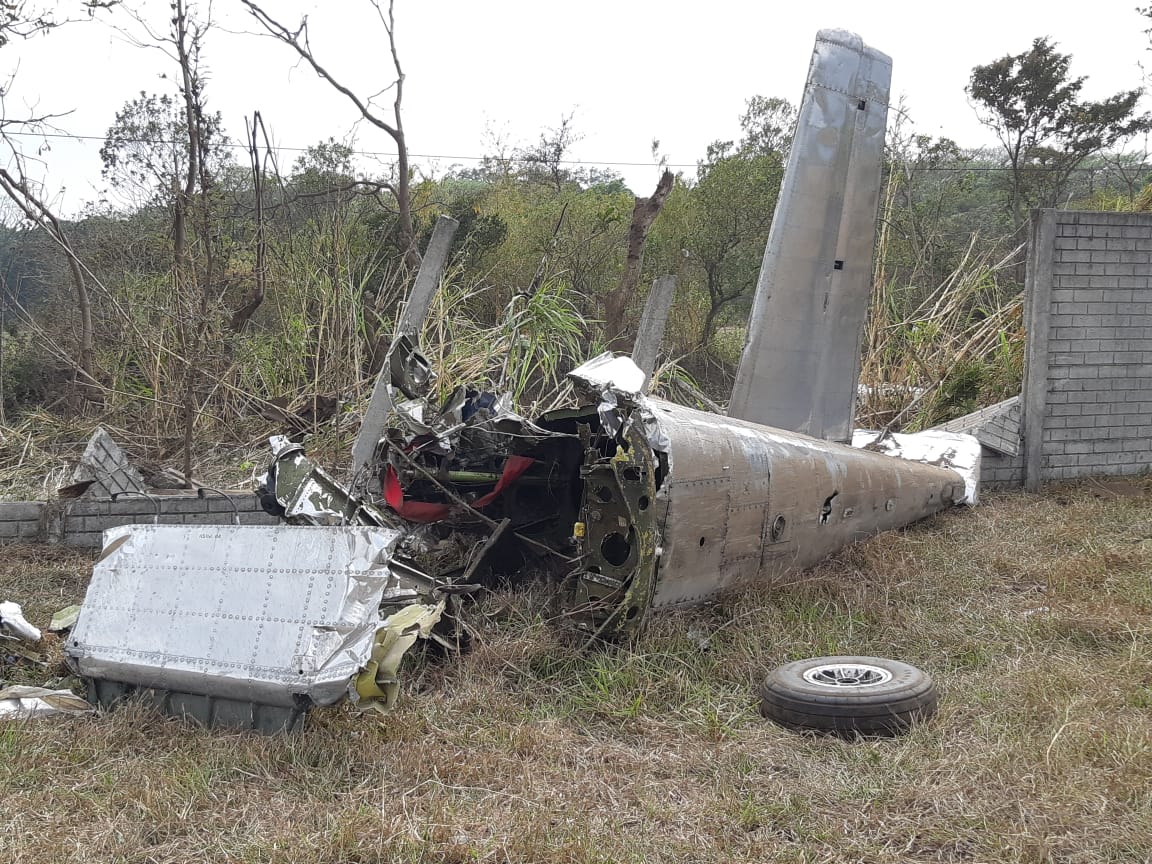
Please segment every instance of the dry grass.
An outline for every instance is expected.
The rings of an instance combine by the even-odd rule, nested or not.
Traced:
[[[1006,495],[850,549],[790,586],[759,589],[705,610],[658,616],[636,649],[578,654],[520,598],[506,598],[506,614],[489,624],[483,644],[463,659],[414,671],[400,712],[384,719],[338,710],[318,713],[304,734],[272,738],[204,731],[129,708],[109,716],[0,725],[0,861],[161,861],[694,862],[701,861],[876,862],[917,861],[1132,862],[1152,859],[1152,482],[1125,487],[1069,486],[1038,496]],[[758,718],[752,691],[764,671],[790,658],[837,652],[892,655],[926,667],[944,690],[939,717],[901,740],[853,742],[797,736]],[[0,569],[0,596],[18,598],[37,624],[57,606],[80,598],[89,557],[54,550],[7,548]]]

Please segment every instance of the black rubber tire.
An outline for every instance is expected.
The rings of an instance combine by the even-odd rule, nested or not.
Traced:
[[[846,735],[895,735],[907,730],[911,725],[935,715],[938,703],[938,693],[932,680],[925,672],[908,664],[885,658],[858,656],[813,657],[786,664],[771,672],[760,688],[761,712],[764,716],[791,729]],[[874,666],[890,674],[890,680],[864,685],[836,685],[817,683],[807,680],[803,675],[818,666]]]

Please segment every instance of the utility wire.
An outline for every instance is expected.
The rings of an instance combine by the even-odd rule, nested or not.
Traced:
[[[1038,166],[1022,166],[1019,170],[1032,173],[1060,172],[1096,173],[1118,170],[1152,170],[1152,163],[1142,163],[1122,166],[1083,166],[1072,169]],[[489,159],[524,163],[541,161],[532,157],[520,156],[486,156],[419,153],[409,152],[409,157],[432,159],[457,160],[481,162]],[[966,165],[926,166],[915,169],[925,173],[940,172],[995,173],[1012,171],[1011,166]],[[558,164],[586,166],[631,167],[659,167],[655,162],[562,159],[554,161]],[[55,133],[23,132],[8,130],[5,135],[42,138],[69,139],[83,141],[108,141],[108,136]],[[118,137],[114,140],[119,143],[136,143],[154,145],[170,145],[187,143],[174,140]],[[349,156],[361,156],[397,158],[396,152],[349,150]],[[271,150],[302,153],[314,149],[315,144],[311,147],[272,145]],[[665,167],[684,168],[698,168],[700,163],[662,163]],[[235,142],[221,142],[218,146],[248,151],[247,145]]]

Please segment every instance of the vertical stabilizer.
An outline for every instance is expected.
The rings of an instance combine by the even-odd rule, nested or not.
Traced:
[[[869,297],[892,59],[864,44],[859,36],[842,30],[822,30],[818,33],[791,149],[758,282],[746,342],[731,397],[729,413],[738,418],[834,441],[850,440],[859,368],[860,340]]]

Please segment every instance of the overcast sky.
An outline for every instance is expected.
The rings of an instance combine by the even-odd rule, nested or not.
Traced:
[[[1142,83],[1141,62],[1152,64],[1144,29],[1150,23],[1134,11],[1137,0],[1096,0],[1092,4],[983,0],[947,4],[896,0],[825,0],[818,2],[591,0],[575,3],[521,0],[396,0],[397,41],[406,76],[404,114],[413,161],[430,174],[489,152],[487,129],[514,143],[527,141],[571,112],[581,138],[572,157],[614,167],[639,194],[647,194],[658,176],[650,155],[654,137],[673,165],[694,166],[711,140],[736,137],[744,100],[757,93],[798,102],[815,34],[822,26],[849,29],[894,58],[893,103],[903,96],[917,131],[974,146],[991,143],[962,92],[972,66],[1027,49],[1035,36],[1050,35],[1073,60],[1072,74],[1089,76],[1085,95],[1098,98]],[[259,29],[237,0],[215,0],[212,11],[221,28],[206,43],[209,106],[221,112],[232,138],[243,141],[244,118],[258,108],[279,146],[303,148],[329,136],[351,140],[362,151],[389,152],[393,143],[384,133],[362,124],[349,104],[301,65],[286,46],[241,32]],[[118,108],[139,93],[171,90],[174,67],[161,53],[134,47],[104,23],[84,22],[2,50],[3,68],[18,70],[5,107],[10,118],[28,110],[72,113],[57,123],[73,134],[103,138]],[[362,94],[376,92],[393,78],[385,34],[367,0],[266,0],[265,9],[292,25],[306,11],[317,56],[334,75]],[[99,140],[53,140],[40,168],[62,211],[72,213],[101,194]],[[167,0],[137,2],[158,29],[166,26]],[[281,162],[287,168],[296,154],[287,152]],[[43,143],[29,140],[31,154]]]

